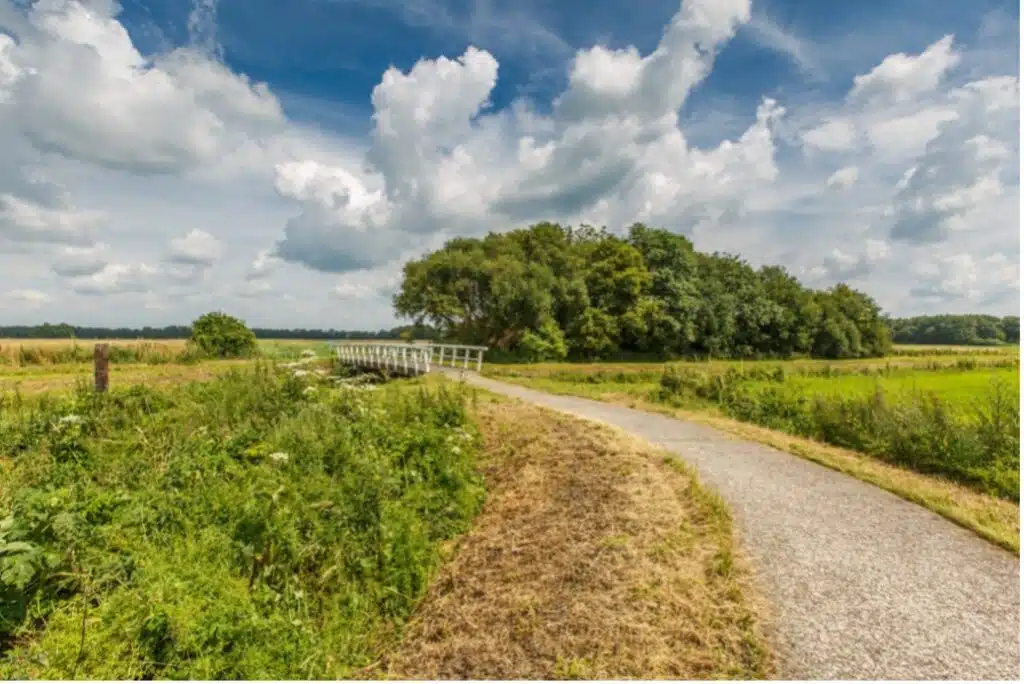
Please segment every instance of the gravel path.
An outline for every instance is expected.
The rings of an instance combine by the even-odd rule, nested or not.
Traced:
[[[744,551],[753,561],[763,590],[772,603],[783,677],[790,679],[1020,679],[1020,594],[1019,559],[925,509],[855,479],[768,447],[734,439],[702,426],[615,405],[574,397],[553,395],[469,374],[465,380],[486,389],[615,426],[672,451],[696,467],[702,480],[716,489],[731,507]]]

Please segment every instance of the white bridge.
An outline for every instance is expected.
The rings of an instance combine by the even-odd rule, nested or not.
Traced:
[[[341,364],[364,370],[380,370],[393,375],[415,376],[446,368],[480,371],[482,367],[483,355],[488,348],[484,346],[437,344],[429,343],[405,344],[384,342],[332,342],[331,344]]]

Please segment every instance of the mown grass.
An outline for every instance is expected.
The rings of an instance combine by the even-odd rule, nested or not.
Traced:
[[[487,505],[436,580],[399,646],[373,674],[405,679],[759,679],[774,675],[774,652],[765,636],[765,610],[754,589],[749,567],[737,550],[730,516],[722,500],[700,485],[690,468],[657,448],[605,426],[482,392],[472,408],[482,434],[481,464],[489,492]]]
[[[909,406],[873,392],[867,397],[847,397],[844,403],[817,402],[801,392],[792,393],[793,403],[773,397],[747,396],[727,406],[709,392],[677,387],[662,388],[660,378],[665,374],[647,366],[630,368],[595,366],[589,375],[574,365],[520,366],[521,374],[511,367],[485,368],[485,374],[550,392],[589,397],[703,422],[730,433],[770,445],[857,477],[922,505],[1006,548],[1019,553],[1019,445],[1019,401],[1019,385],[1007,386],[995,396],[975,395],[982,425],[966,425],[961,410],[953,410],[926,394],[912,393]],[[731,375],[753,386],[773,385],[778,389],[794,383],[871,382],[907,372],[894,367],[875,367],[867,377],[858,375],[866,369],[847,366],[845,374],[833,366],[808,367],[774,364],[721,365],[678,364],[674,373],[697,376],[708,388],[721,387],[721,380]],[[817,406],[821,422],[803,421],[808,430],[794,429],[794,417]],[[949,377],[936,382],[955,384],[955,379],[986,372],[983,364],[974,371],[941,371]],[[928,375],[929,371],[918,369],[913,375]],[[996,369],[999,374],[1020,372]]]
[[[984,402],[994,384],[1002,385],[1011,393],[1019,397],[1019,370],[1011,367],[981,367],[975,370],[961,370],[954,367],[943,371],[923,372],[911,369],[900,369],[887,374],[871,375],[850,374],[829,377],[821,376],[789,376],[784,384],[793,392],[807,396],[837,397],[835,396],[868,398],[879,390],[888,395],[924,393],[937,397],[954,409],[969,410],[980,402]],[[749,387],[754,390],[764,390],[775,385],[772,381],[761,381],[749,382]]]
[[[7,679],[128,679],[151,678],[228,679],[329,679],[349,676],[381,657],[417,604],[443,554],[443,542],[466,530],[482,501],[483,489],[473,464],[479,441],[459,390],[449,387],[366,391],[318,386],[315,373],[300,375],[256,365],[206,382],[156,388],[136,386],[97,395],[86,389],[28,397],[7,392],[0,406],[0,674]]]

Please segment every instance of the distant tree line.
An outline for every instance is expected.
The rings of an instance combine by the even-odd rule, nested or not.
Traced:
[[[889,321],[894,342],[904,344],[991,345],[1020,344],[1020,316],[999,317],[988,315],[970,315],[940,315],[893,319]]]
[[[483,238],[455,238],[436,251],[405,265],[401,287],[394,299],[397,314],[436,327],[444,338],[465,343],[483,344],[525,359],[592,359],[644,355],[664,358],[683,357],[784,358],[788,357],[859,358],[885,355],[891,347],[890,331],[874,299],[843,284],[824,291],[808,289],[779,265],[756,269],[735,255],[700,253],[686,237],[636,223],[624,239],[588,226],[573,228],[542,222],[526,229],[490,234]]]
[[[56,324],[45,323],[33,326],[0,326],[0,338],[29,339],[140,339],[185,339],[191,336],[192,330],[190,326],[143,327],[139,328],[115,328],[76,326],[64,323]],[[407,325],[373,331],[322,329],[292,329],[252,328],[257,339],[297,339],[310,340],[365,339],[395,340],[402,339],[437,339],[437,333],[430,326],[416,325]]]

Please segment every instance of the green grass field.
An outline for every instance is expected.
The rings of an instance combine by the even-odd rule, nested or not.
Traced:
[[[1014,393],[1019,403],[1019,369],[1009,368],[983,368],[963,371],[954,369],[939,371],[914,370],[898,371],[882,376],[858,375],[840,375],[832,377],[794,376],[787,378],[785,384],[788,391],[808,397],[821,396],[868,397],[878,390],[894,398],[902,394],[925,393],[932,395],[959,409],[969,409],[982,402],[995,384],[1001,384]],[[764,381],[755,381],[750,383],[751,389],[765,389],[774,383]]]

